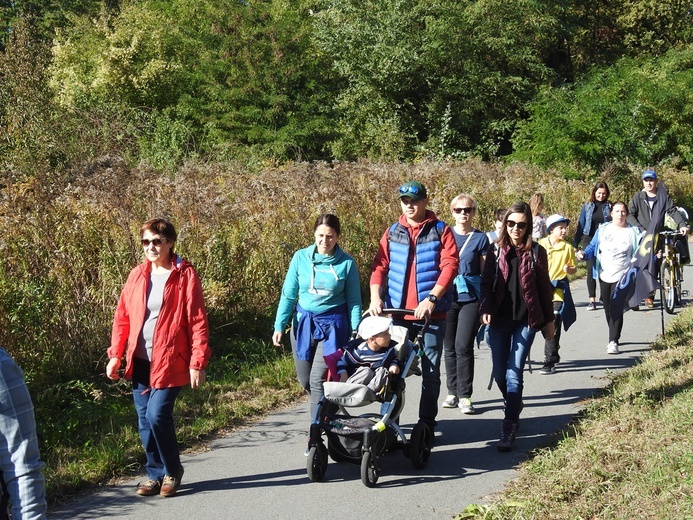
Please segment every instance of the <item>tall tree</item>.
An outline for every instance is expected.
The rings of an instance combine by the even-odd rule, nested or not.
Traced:
[[[0,50],[2,50],[12,28],[16,21],[18,16],[29,16],[35,21],[36,29],[35,37],[48,41],[52,40],[56,29],[66,26],[70,17],[74,15],[93,15],[103,8],[110,10],[117,10],[120,0],[0,0]]]
[[[689,66],[693,61],[693,44],[679,49],[672,49],[662,57],[623,58],[615,65],[598,69],[572,87],[545,90],[532,105],[530,118],[521,125],[514,139],[516,159],[548,166],[569,165],[599,170],[607,164],[626,166],[630,163],[641,165],[657,165],[665,161],[680,166],[693,164],[693,69]]]
[[[33,18],[22,16],[16,20],[8,40],[6,52],[0,53],[0,134],[4,135],[0,142],[0,174],[4,183],[22,179],[31,172],[61,165],[60,147],[56,145],[59,139],[55,131],[51,97],[47,82],[46,70],[49,59],[49,48],[38,36],[39,30]]]
[[[107,102],[114,97],[131,106],[143,107],[151,111],[153,123],[149,151],[161,158],[192,151],[203,152],[221,148],[256,147],[263,154],[284,159],[321,156],[327,136],[331,133],[327,95],[329,82],[322,77],[328,69],[325,58],[310,47],[311,16],[309,2],[289,2],[285,0],[220,2],[209,0],[185,0],[174,2],[149,0],[123,2],[117,15],[97,19],[82,17],[61,34],[54,49],[53,84],[64,106]]]
[[[333,0],[319,14],[316,35],[318,45],[328,54],[334,57],[334,67],[347,84],[337,100],[336,107],[340,114],[340,136],[333,144],[334,155],[348,157],[364,155],[403,157],[421,153],[439,155],[480,154],[486,157],[504,153],[514,123],[523,116],[524,107],[542,83],[552,79],[551,71],[543,64],[543,53],[556,38],[555,18],[542,7],[544,3],[531,0],[484,0],[461,2],[453,0],[418,1],[412,0]]]

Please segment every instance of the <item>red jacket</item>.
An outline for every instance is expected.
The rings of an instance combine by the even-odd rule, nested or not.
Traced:
[[[150,387],[155,388],[165,388],[183,386],[190,383],[190,369],[204,370],[212,353],[209,344],[209,330],[201,283],[198,275],[190,263],[175,256],[173,270],[164,288],[163,303],[155,328],[150,373]],[[131,271],[120,296],[113,322],[111,345],[107,352],[108,359],[126,357],[125,379],[131,379],[134,354],[145,319],[147,290],[152,263],[145,261]]]
[[[436,284],[448,289],[457,275],[459,264],[458,251],[454,236],[449,226],[446,226],[441,238],[440,265],[439,263],[440,275]],[[388,235],[389,227],[381,238],[378,251],[371,267],[370,285],[376,284],[382,287],[386,287],[390,261]],[[408,270],[405,293],[404,309],[415,309],[419,303],[416,282],[416,262],[412,261],[408,265]],[[430,210],[427,210],[425,220],[415,226],[411,226],[404,215],[400,215],[399,222],[408,229],[411,240],[411,252],[416,248],[416,239],[426,223],[437,220],[436,214]],[[447,312],[437,312],[433,311],[431,319],[444,319]],[[403,319],[414,320],[414,316],[406,315]]]

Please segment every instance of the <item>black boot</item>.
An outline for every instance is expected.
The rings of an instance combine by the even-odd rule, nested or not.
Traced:
[[[511,420],[506,419],[502,421],[501,437],[499,442],[497,446],[498,451],[504,452],[508,452],[513,448],[515,440],[515,436],[518,424]]]

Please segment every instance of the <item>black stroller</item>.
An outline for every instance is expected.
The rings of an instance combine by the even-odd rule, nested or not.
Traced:
[[[405,455],[409,458],[416,469],[422,469],[427,465],[433,444],[433,430],[425,423],[419,422],[414,426],[409,441],[397,421],[405,403],[405,378],[413,374],[420,375],[419,359],[423,350],[423,336],[428,326],[428,317],[424,326],[413,342],[408,339],[408,331],[405,327],[392,326],[391,336],[397,343],[398,355],[404,367],[399,375],[388,378],[382,392],[377,395],[365,385],[336,382],[324,382],[324,396],[319,403],[310,431],[307,470],[308,477],[313,481],[322,481],[326,472],[329,456],[336,462],[348,462],[361,465],[361,481],[368,487],[376,486],[380,472],[379,457],[399,440]],[[375,402],[381,402],[380,413],[367,413],[360,415],[350,415],[346,409],[368,405]],[[414,310],[392,309],[383,309],[386,314],[413,314]],[[323,432],[327,440],[327,448],[323,439]]]

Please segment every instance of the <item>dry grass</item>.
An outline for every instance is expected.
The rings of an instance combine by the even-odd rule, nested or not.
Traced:
[[[659,340],[638,366],[617,377],[604,396],[594,399],[589,405],[584,415],[556,446],[540,450],[522,469],[520,479],[511,483],[498,502],[490,506],[473,506],[457,518],[518,519],[553,518],[558,519],[689,519],[693,508],[693,448],[691,444],[691,432],[693,428],[693,308],[689,308],[674,321],[664,339]]]
[[[475,224],[482,230],[491,229],[493,211],[540,191],[545,194],[547,214],[557,212],[575,220],[593,182],[566,180],[558,173],[520,165],[487,164],[480,161],[400,163],[299,163],[266,166],[254,172],[234,164],[188,164],[173,172],[159,172],[143,166],[133,166],[116,157],[103,157],[75,168],[59,183],[43,178],[1,187],[0,195],[0,341],[25,370],[36,406],[43,457],[50,463],[49,492],[80,488],[86,474],[89,480],[107,479],[132,463],[137,443],[132,441],[132,414],[127,395],[112,395],[103,373],[113,311],[127,272],[142,259],[137,233],[142,222],[156,215],[171,219],[180,234],[176,250],[194,264],[201,275],[213,333],[213,354],[207,393],[185,393],[180,400],[181,435],[189,443],[298,397],[290,360],[268,344],[282,280],[293,252],[312,243],[312,224],[320,212],[336,213],[342,221],[341,246],[357,260],[364,292],[367,296],[369,268],[382,233],[400,214],[396,188],[404,181],[418,179],[429,188],[430,208],[449,221],[449,200],[461,193],[472,193],[481,208]],[[687,172],[662,171],[678,200],[693,201]],[[604,172],[617,198],[626,198],[641,186],[637,173],[625,179]],[[262,367],[282,367],[269,377]],[[244,386],[258,378],[265,384]]]

